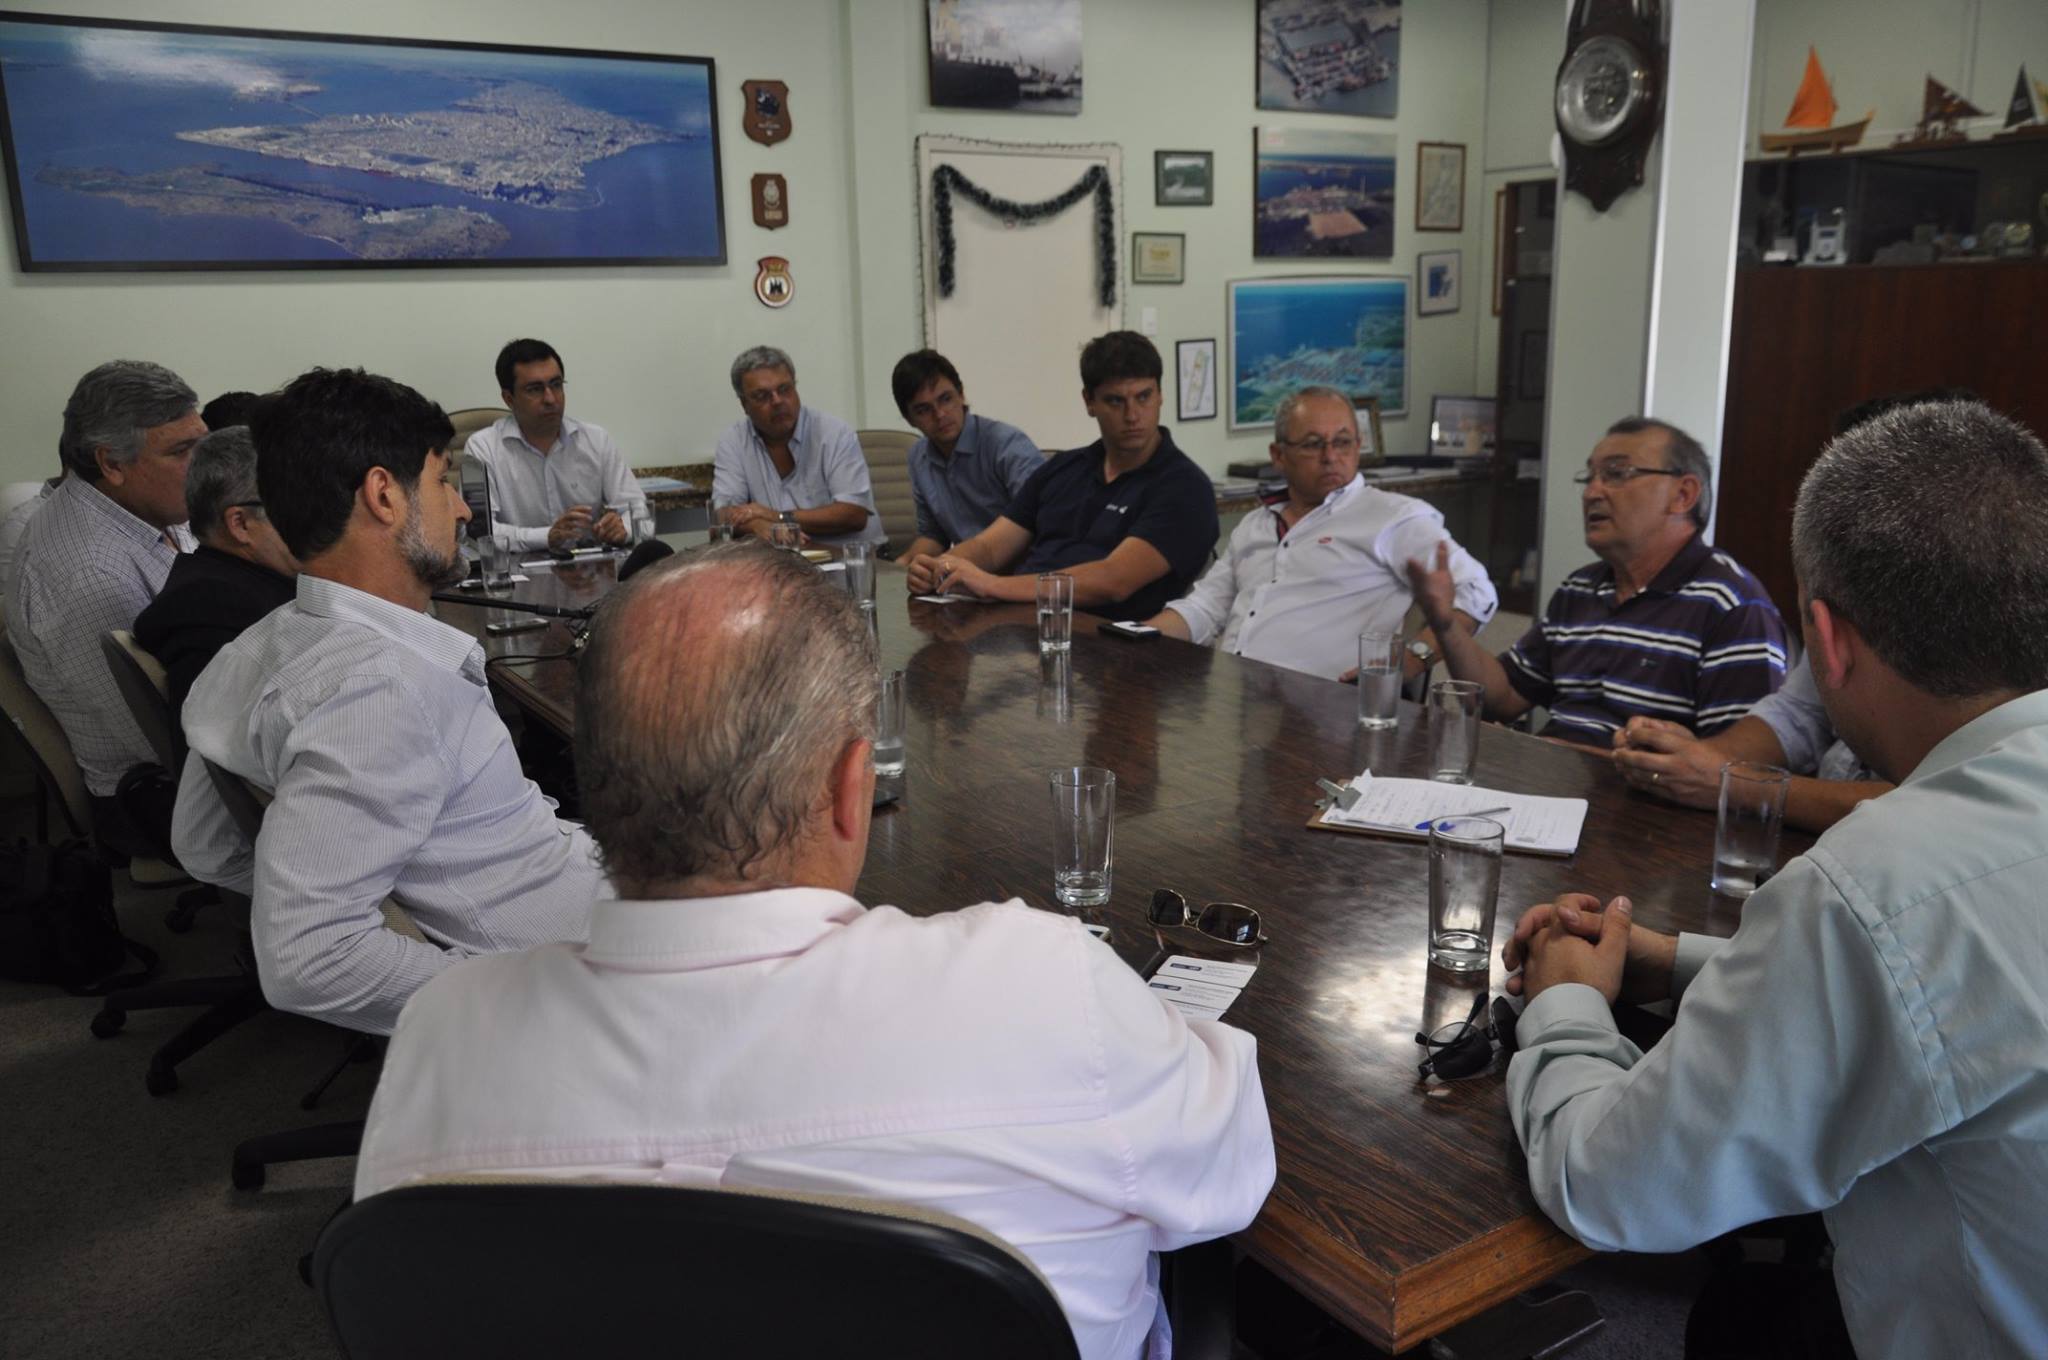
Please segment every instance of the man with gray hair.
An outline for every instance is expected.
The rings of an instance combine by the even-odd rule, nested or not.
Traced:
[[[265,513],[257,484],[256,451],[247,425],[237,425],[208,434],[194,449],[186,477],[186,499],[197,550],[178,556],[158,596],[138,615],[132,631],[136,642],[163,663],[173,715],[180,713],[191,686],[219,650],[268,613],[294,598],[298,563]]]
[[[1733,938],[1670,937],[1633,925],[1629,900],[1569,895],[1524,916],[1504,954],[1525,997],[1507,1091],[1537,1200],[1558,1223],[1595,1249],[1673,1252],[1765,1218],[1821,1211],[1835,1246],[1832,1283],[1857,1357],[2048,1355],[2048,1121],[2048,938],[2040,886],[2048,838],[2048,449],[2019,425],[1972,401],[1896,409],[1837,437],[1806,476],[1794,510],[1793,549],[1812,675],[1836,731],[1897,789],[1860,804],[1748,898]],[[1646,1055],[1616,1032],[1610,1002],[1680,999],[1675,1028]],[[1693,1329],[1755,1318],[1754,1310],[1703,1297]],[[1701,1353],[1751,1354],[1730,1344]]]
[[[1358,635],[1366,631],[1398,632],[1412,601],[1408,565],[1442,560],[1454,580],[1454,609],[1463,626],[1474,633],[1494,615],[1498,597],[1482,566],[1446,535],[1442,514],[1423,501],[1370,487],[1359,470],[1361,448],[1355,409],[1349,396],[1330,386],[1308,386],[1287,394],[1277,407],[1270,458],[1286,482],[1286,500],[1244,516],[1218,559],[1188,593],[1146,622],[1171,636],[1204,644],[1214,639],[1221,650],[1337,680],[1358,667]],[[1436,659],[1427,643],[1418,638],[1406,663],[1416,673]]]
[[[1453,677],[1482,684],[1486,716],[1510,722],[1540,704],[1550,709],[1543,735],[1611,751],[1614,736],[1633,716],[1663,717],[1702,737],[1734,723],[1784,681],[1787,649],[1782,618],[1755,576],[1705,541],[1712,468],[1703,449],[1689,434],[1661,420],[1633,417],[1614,422],[1579,474],[1585,542],[1600,560],[1565,577],[1539,620],[1498,659],[1479,646],[1471,629],[1453,618],[1454,580],[1442,562],[1410,569],[1415,595]]]
[[[7,633],[30,684],[57,718],[74,750],[92,807],[95,837],[119,854],[166,856],[174,785],[117,799],[124,776],[155,757],[123,699],[102,653],[101,636],[128,627],[162,587],[177,556],[190,547],[184,489],[187,460],[206,430],[197,410],[196,393],[173,372],[152,362],[121,360],[100,365],[78,380],[65,409],[59,449],[68,474],[22,533],[6,605]]]
[[[588,942],[461,964],[424,987],[403,1010],[373,1102],[357,1171],[358,1198],[420,1178],[474,1171],[570,1173],[636,1183],[757,1186],[871,1195],[966,1217],[1026,1253],[1053,1284],[1087,1360],[1140,1356],[1159,1312],[1155,1253],[1238,1230],[1254,1218],[1275,1176],[1271,1138],[1251,1036],[1217,1021],[1183,1019],[1074,918],[1005,901],[922,918],[853,898],[868,846],[877,668],[873,641],[851,600],[796,557],[739,544],[700,550],[640,574],[604,602],[578,672],[576,753],[588,824],[622,900],[597,903]]]
[[[713,510],[736,529],[766,539],[777,522],[793,524],[809,539],[822,544],[879,543],[887,538],[874,500],[868,467],[853,429],[841,420],[803,405],[798,395],[794,363],[785,352],[770,346],[756,346],[741,353],[731,365],[731,383],[745,415],[721,436],[715,450]]]

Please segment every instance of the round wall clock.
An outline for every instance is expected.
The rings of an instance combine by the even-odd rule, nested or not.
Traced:
[[[1604,211],[1622,192],[1643,182],[1645,162],[1660,121],[1665,53],[1662,37],[1661,0],[1575,0],[1567,50],[1556,77],[1554,111],[1565,152],[1567,189],[1583,193],[1598,211]]]

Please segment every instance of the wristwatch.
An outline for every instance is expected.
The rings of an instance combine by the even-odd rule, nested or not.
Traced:
[[[793,525],[797,523],[796,515],[793,510],[785,509],[777,513],[777,522]]]
[[[1418,660],[1425,672],[1434,665],[1438,659],[1437,654],[1431,650],[1427,643],[1418,638],[1410,641],[1407,645],[1407,652]]]

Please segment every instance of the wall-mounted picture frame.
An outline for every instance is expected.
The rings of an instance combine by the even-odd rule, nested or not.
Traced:
[[[1295,388],[1312,383],[1338,387],[1361,406],[1367,397],[1377,402],[1380,413],[1390,418],[1406,415],[1411,283],[1406,277],[1310,276],[1229,281],[1226,285],[1230,425],[1232,430],[1270,427],[1279,400]]]
[[[1184,422],[1214,419],[1218,415],[1217,388],[1217,340],[1210,338],[1178,341],[1176,345],[1177,397],[1177,421]]]
[[[1082,67],[1082,0],[928,0],[928,65],[931,102],[936,107],[1067,115],[1081,113],[1084,86]]]
[[[1453,143],[1421,142],[1418,146],[1415,228],[1419,231],[1457,232],[1463,230],[1466,145]]]
[[[1132,237],[1131,262],[1132,266],[1131,280],[1133,284],[1182,284],[1185,276],[1185,235],[1181,233],[1133,232]]]
[[[1393,135],[1335,130],[1261,127],[1255,130],[1254,257],[1259,258],[1327,257],[1384,259],[1392,257],[1395,244],[1397,140]]]
[[[1213,153],[1208,151],[1175,151],[1161,150],[1155,152],[1155,205],[1164,207],[1183,206],[1208,206],[1213,204]]]
[[[1417,259],[1417,315],[1427,316],[1454,313],[1461,308],[1461,251],[1419,252]]]
[[[24,272],[432,268],[591,265],[723,265],[726,261],[714,63],[710,58],[325,34],[11,13],[0,17],[0,121],[18,257]]]
[[[1401,0],[1259,0],[1257,8],[1255,103],[1257,108],[1391,118],[1398,114],[1401,25]]]

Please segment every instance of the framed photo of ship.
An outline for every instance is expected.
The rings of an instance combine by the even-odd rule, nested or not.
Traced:
[[[326,35],[8,13],[0,16],[0,123],[18,256],[24,271],[243,270],[726,263],[714,62],[708,58]]]
[[[1390,258],[1394,252],[1395,222],[1396,137],[1391,135],[1260,127],[1255,133],[1254,255],[1258,258]]]
[[[934,107],[1078,115],[1082,105],[1081,0],[927,0],[930,97]]]
[[[1398,111],[1401,17],[1401,0],[1257,0],[1256,106],[1261,109],[1332,113],[1394,118]]]
[[[1405,278],[1312,276],[1231,281],[1227,285],[1231,430],[1270,427],[1279,400],[1291,390],[1309,384],[1328,385],[1346,393],[1362,408],[1366,398],[1376,402],[1379,414],[1395,418],[1407,414],[1407,356],[1409,352],[1409,280]]]

